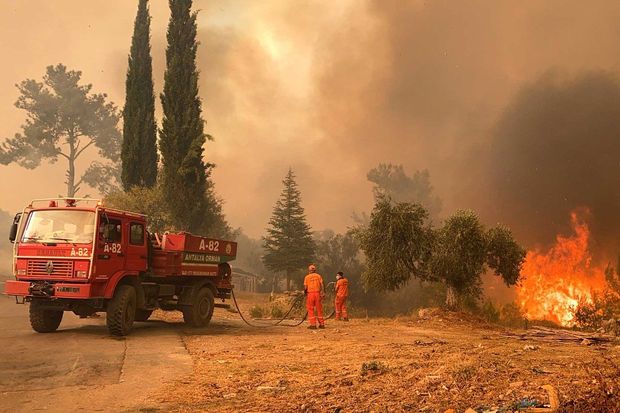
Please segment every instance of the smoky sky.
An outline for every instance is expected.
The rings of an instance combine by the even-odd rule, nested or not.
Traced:
[[[596,160],[596,144],[609,155],[615,148],[601,130],[597,141],[588,131],[596,126],[582,115],[583,126],[553,136],[571,141],[565,152],[542,148],[552,165],[548,179],[532,180],[528,171],[537,166],[521,145],[538,133],[523,110],[524,101],[536,103],[542,114],[547,107],[546,98],[568,112],[580,108],[565,101],[580,96],[593,102],[614,102],[615,77],[620,71],[620,3],[613,1],[460,1],[403,1],[347,0],[328,2],[297,0],[267,0],[259,2],[195,0],[198,19],[200,90],[208,132],[216,138],[205,146],[205,160],[218,164],[212,176],[230,222],[254,237],[262,235],[281,188],[281,180],[290,166],[296,171],[309,223],[317,230],[330,228],[340,232],[353,224],[351,213],[371,210],[373,189],[365,174],[380,163],[401,163],[408,172],[427,168],[446,215],[459,208],[476,208],[487,223],[507,222],[528,245],[547,242],[568,218],[567,211],[573,206],[590,206],[600,226],[612,220],[611,213],[602,213],[603,205],[614,203],[613,189],[573,188],[560,178],[559,169],[566,173],[590,167],[597,171],[583,171],[598,178],[585,181],[572,174],[573,182],[596,188],[612,185],[612,160]],[[0,3],[0,50],[6,63],[0,69],[0,140],[18,131],[25,115],[12,106],[17,96],[14,84],[28,77],[40,78],[47,65],[62,62],[72,69],[79,69],[96,92],[107,92],[116,105],[123,105],[125,73],[136,2],[124,0],[93,0],[88,2],[27,0]],[[0,208],[14,211],[32,197],[62,194],[64,173],[60,162],[30,172],[14,165],[0,168]],[[151,0],[152,50],[156,93],[161,92],[164,67],[165,31],[169,13],[165,0]],[[587,161],[574,158],[579,142],[586,146]],[[618,125],[590,109],[588,115],[600,121],[609,120],[609,132]],[[533,197],[543,197],[544,208],[532,208]],[[574,116],[546,113],[547,117],[576,120]],[[593,79],[609,82],[602,88]],[[558,202],[561,195],[570,201]]]
[[[567,233],[568,218],[571,211],[580,207],[588,208],[596,248],[617,253],[620,245],[617,234],[620,230],[620,138],[620,84],[613,73],[593,72],[571,79],[562,79],[551,72],[523,88],[506,109],[495,127],[489,153],[489,175],[496,208],[495,215],[501,217],[530,242],[548,243],[556,232]]]

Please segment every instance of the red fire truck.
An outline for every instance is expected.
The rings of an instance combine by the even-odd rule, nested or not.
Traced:
[[[111,334],[121,336],[129,334],[134,321],[146,321],[155,309],[180,310],[187,324],[198,327],[209,325],[215,306],[224,306],[232,291],[230,262],[236,258],[237,244],[231,241],[207,238],[186,233],[165,233],[161,235],[147,232],[148,218],[141,214],[105,207],[100,200],[84,199],[53,198],[34,200],[14,219],[9,238],[14,244],[13,264],[15,280],[6,281],[5,294],[15,296],[17,303],[29,302],[30,323],[34,330],[41,333],[56,331],[66,310],[84,318],[105,310],[107,326]]]

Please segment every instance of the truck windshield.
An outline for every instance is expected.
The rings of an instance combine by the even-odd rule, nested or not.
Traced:
[[[91,211],[67,210],[39,210],[30,213],[22,237],[21,242],[26,243],[92,243],[95,231],[95,214]]]

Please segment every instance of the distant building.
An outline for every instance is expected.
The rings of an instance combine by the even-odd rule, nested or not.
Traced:
[[[242,269],[233,267],[232,276],[232,282],[235,287],[235,290],[239,291],[252,292],[257,292],[258,280],[259,277],[255,274],[249,272]]]

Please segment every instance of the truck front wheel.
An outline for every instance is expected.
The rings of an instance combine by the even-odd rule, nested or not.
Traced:
[[[110,334],[117,336],[124,336],[130,333],[135,318],[136,308],[136,292],[132,285],[122,285],[117,288],[113,297],[107,304],[106,323],[109,330]]]
[[[42,333],[48,333],[57,330],[61,322],[63,315],[63,311],[61,311],[45,308],[44,304],[34,299],[30,304],[29,313],[29,317],[32,329],[37,332]]]
[[[212,317],[214,309],[214,296],[211,290],[205,287],[197,291],[192,300],[192,305],[183,307],[182,310],[185,323],[194,327],[204,327],[208,325]]]

